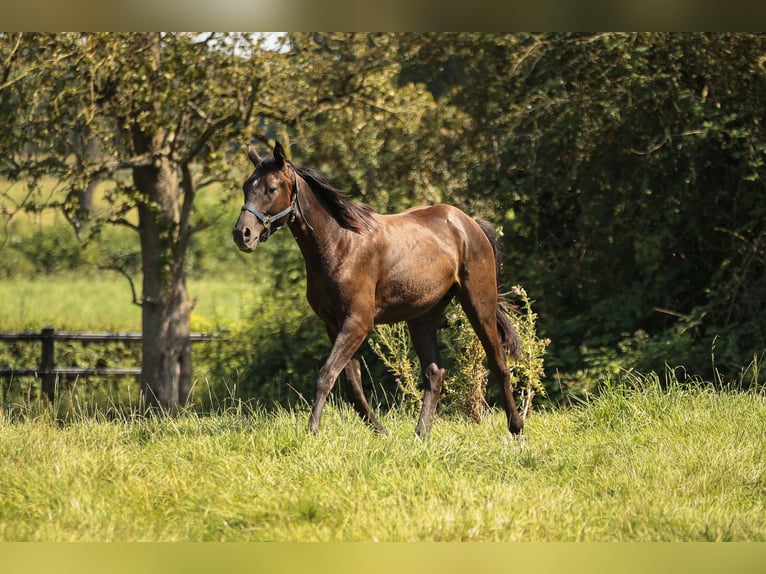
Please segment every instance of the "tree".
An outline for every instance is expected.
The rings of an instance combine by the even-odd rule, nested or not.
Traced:
[[[445,146],[460,137],[461,119],[450,106],[439,106],[423,83],[402,81],[401,69],[412,56],[400,33],[358,33],[308,34],[294,33],[289,35],[292,64],[300,73],[280,78],[282,93],[290,93],[291,106],[283,111],[283,122],[293,143],[293,152],[298,159],[312,162],[310,166],[320,169],[336,185],[382,212],[398,210],[417,204],[442,202],[455,186],[450,169],[450,158],[443,153]]]
[[[2,105],[13,109],[4,128],[8,164],[3,165],[4,176],[29,181],[32,191],[43,175],[56,178],[61,192],[49,204],[62,209],[79,232],[86,228],[89,240],[95,239],[105,223],[127,227],[137,233],[140,242],[142,283],[136,302],[141,305],[143,330],[142,363],[142,397],[148,407],[161,407],[172,411],[187,402],[191,388],[190,312],[193,306],[186,289],[185,259],[192,235],[206,228],[211,222],[195,217],[194,200],[200,189],[230,177],[227,148],[233,140],[243,140],[245,131],[251,127],[272,53],[259,49],[257,38],[233,35],[133,34],[40,34],[2,36],[6,67]],[[102,214],[89,213],[82,201],[93,178],[107,178],[114,183],[108,194],[109,211]],[[30,194],[22,207],[36,210],[48,200]]]

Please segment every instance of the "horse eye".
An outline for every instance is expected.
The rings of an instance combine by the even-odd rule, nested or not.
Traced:
[[[269,194],[272,194],[276,192],[278,188],[276,187],[268,187],[267,190]]]

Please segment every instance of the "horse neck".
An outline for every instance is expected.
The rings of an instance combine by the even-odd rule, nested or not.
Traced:
[[[299,183],[297,188],[299,208],[295,222],[290,227],[291,231],[302,252],[307,264],[324,261],[328,252],[332,250],[332,246],[336,243],[345,230],[341,227],[332,215],[317,197],[306,181],[296,174]]]

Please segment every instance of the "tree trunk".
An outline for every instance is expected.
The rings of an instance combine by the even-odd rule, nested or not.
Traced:
[[[152,166],[134,168],[134,181],[142,199],[138,204],[139,228],[141,242],[143,281],[142,306],[142,406],[147,409],[160,409],[172,414],[188,403],[191,389],[191,370],[190,313],[193,306],[187,294],[184,264],[185,249],[180,248],[180,202],[182,195],[176,165],[166,156],[157,153]]]
[[[103,174],[98,174],[91,177],[85,190],[78,191],[78,212],[77,216],[79,221],[86,221],[89,217],[93,208],[93,197],[97,186],[104,178]],[[97,164],[102,156],[101,141],[97,135],[91,134],[86,141],[84,153],[86,165]]]
[[[187,240],[181,206],[184,195],[179,176],[181,166],[171,156],[171,143],[174,138],[161,126],[144,123],[139,114],[131,118],[130,133],[134,155],[150,157],[149,163],[133,168],[133,177],[138,193],[137,205],[142,258],[143,283],[142,298],[142,366],[141,397],[142,407],[148,410],[160,410],[173,414],[188,403],[191,389],[191,367],[190,316],[192,305],[187,294],[184,264]],[[150,86],[159,81],[161,65],[161,33],[147,33],[141,39],[146,49],[145,56],[151,70],[148,80]],[[160,117],[159,102],[154,101],[150,111]]]
[[[191,360],[190,325],[189,318],[191,305],[188,298],[184,281],[166,281],[155,273],[147,273],[144,265],[144,294],[157,293],[153,296],[145,296],[142,311],[142,405],[148,409],[158,408],[173,414],[188,403],[191,389]]]

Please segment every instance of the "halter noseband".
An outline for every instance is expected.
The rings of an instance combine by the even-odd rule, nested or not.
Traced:
[[[298,190],[298,176],[296,170],[293,168],[294,181],[292,191],[292,197],[290,205],[279,213],[272,215],[265,214],[246,204],[242,206],[241,211],[246,211],[254,215],[265,228],[267,235],[261,235],[259,242],[266,242],[270,236],[283,228],[293,223],[296,217],[296,211],[299,212],[309,228],[314,230],[305,218],[300,204]],[[291,215],[288,220],[272,228],[273,222],[287,215]]]

